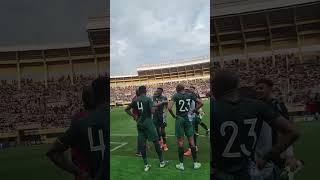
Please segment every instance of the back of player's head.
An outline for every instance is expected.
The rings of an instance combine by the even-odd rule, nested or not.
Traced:
[[[137,97],[140,95],[139,90],[140,89],[136,89],[136,93],[135,91]]]
[[[190,86],[190,89],[195,90],[196,88],[194,86]]]
[[[178,84],[176,87],[176,91],[179,92],[183,91],[185,88],[183,84]]]
[[[266,78],[262,78],[256,81],[256,85],[260,84],[264,84],[271,88],[271,86],[272,88],[274,84],[273,84],[272,80]]]
[[[162,93],[163,92],[163,88],[162,87],[158,87],[157,90],[158,90]]]
[[[144,94],[146,94],[147,90],[146,86],[141,86],[139,88],[138,87],[139,95]]]
[[[214,96],[217,98],[221,97],[222,96],[230,91],[235,89],[238,88],[239,84],[239,76],[234,72],[227,70],[220,70],[216,72],[213,79],[213,83],[212,87],[213,91],[212,91]]]
[[[83,101],[84,107],[86,110],[90,110],[95,108],[95,103],[96,105],[95,101],[94,92],[91,86],[85,86],[83,89],[82,95],[82,99]]]
[[[245,86],[247,87],[243,87],[239,88],[239,93],[241,97],[255,99],[257,98],[257,95],[254,87],[253,87]]]
[[[96,103],[99,104],[103,104],[108,102],[109,94],[110,78],[108,77],[99,77],[93,81],[91,85],[94,93],[94,98]]]

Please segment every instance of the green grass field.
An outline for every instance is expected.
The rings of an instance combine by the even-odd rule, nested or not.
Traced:
[[[143,162],[141,157],[136,157],[135,154],[137,147],[137,141],[136,134],[137,136],[136,123],[130,116],[126,115],[123,108],[116,108],[111,111],[111,149],[111,180],[125,180],[129,179],[134,180],[141,180],[148,179],[159,180],[163,179],[168,180],[172,179],[179,180],[181,179],[186,180],[192,179],[205,180],[209,179],[209,163],[210,159],[209,148],[210,138],[204,136],[205,132],[203,128],[199,127],[200,132],[203,136],[199,137],[198,145],[199,144],[198,160],[202,163],[202,167],[198,170],[192,169],[193,162],[191,157],[185,157],[185,171],[182,172],[176,169],[174,165],[178,163],[178,156],[177,152],[176,139],[174,135],[174,120],[168,113],[166,132],[168,136],[168,143],[169,150],[164,153],[165,159],[169,160],[169,165],[165,168],[159,168],[159,161],[155,152],[154,147],[152,142],[149,143],[149,148],[147,152],[147,156],[151,161],[152,169],[148,172],[143,172]],[[203,120],[209,127],[209,104],[207,101],[203,109],[206,113]],[[185,148],[188,145],[187,140],[185,140]]]
[[[146,179],[159,180],[179,180],[198,179],[196,180],[209,179],[209,138],[205,137],[201,137],[199,141],[199,159],[203,166],[200,170],[195,170],[191,169],[192,161],[190,157],[186,158],[185,163],[185,172],[177,171],[174,166],[177,162],[177,153],[174,136],[169,138],[169,151],[165,152],[165,158],[170,159],[169,166],[163,169],[158,168],[158,161],[154,152],[152,143],[148,152],[148,156],[151,160],[152,168],[148,173],[143,172],[143,164],[140,157],[135,157],[136,145],[136,131],[135,122],[125,115],[122,108],[117,108],[112,110],[111,117],[111,142],[110,150],[117,148],[111,152],[110,171],[110,176],[112,180],[142,180]],[[19,180],[23,179],[32,180],[71,180],[73,177],[57,168],[47,159],[45,155],[48,145],[37,145],[29,147],[20,146],[19,147],[0,150],[0,180]],[[296,175],[295,180],[314,180],[317,176],[318,164],[320,161],[320,145],[318,142],[320,126],[320,122],[298,122],[297,125],[301,133],[301,137],[295,146],[295,152],[298,158],[306,161],[306,166]],[[169,118],[168,129],[168,134],[174,134],[173,129],[173,120]],[[205,122],[209,125],[208,120],[208,116],[205,116]],[[200,132],[203,136],[204,132],[200,126]],[[205,111],[208,112],[208,105],[205,105]],[[121,144],[123,146],[118,148]]]

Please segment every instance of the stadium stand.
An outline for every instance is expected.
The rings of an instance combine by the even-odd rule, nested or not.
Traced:
[[[319,54],[320,50],[320,14],[317,12],[320,7],[319,1],[309,0],[287,1],[289,0],[273,0],[269,1],[257,0],[218,0],[211,2],[212,9],[210,18],[211,30],[210,36],[211,40],[210,51],[211,51],[212,69],[225,68],[233,69],[239,73],[242,85],[249,86],[253,85],[258,78],[265,77],[272,79],[275,84],[275,95],[287,103],[290,111],[304,111],[307,107],[306,101],[311,101],[315,103],[320,91],[320,74],[318,69],[320,68]]]
[[[49,142],[60,133],[64,132],[65,128],[69,126],[71,121],[70,118],[72,114],[79,111],[82,107],[81,95],[83,86],[90,84],[93,79],[99,76],[106,76],[109,69],[109,29],[106,17],[89,18],[87,29],[89,39],[87,43],[57,45],[46,47],[41,46],[17,47],[7,47],[0,49],[0,109],[1,113],[0,118],[0,143],[11,142],[21,143],[27,141],[31,138],[33,143],[41,141],[45,143]]]
[[[209,74],[210,62],[209,57],[199,57],[191,59],[178,61],[175,63],[171,63],[148,65],[144,65],[137,68],[138,75],[130,76],[115,76],[111,77],[111,106],[128,104],[135,95],[135,91],[138,86],[142,85],[146,85],[148,89],[148,95],[152,95],[154,91],[157,87],[162,87],[166,96],[170,98],[175,91],[175,87],[179,82],[187,86],[194,86],[198,89],[200,96],[205,97],[205,96],[209,89]]]

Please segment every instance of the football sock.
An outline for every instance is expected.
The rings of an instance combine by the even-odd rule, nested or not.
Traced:
[[[183,163],[184,152],[184,148],[182,147],[178,147],[178,154],[180,163]]]
[[[193,126],[195,126],[195,132],[198,133],[198,123],[197,123]]]
[[[160,162],[163,162],[163,157],[162,150],[161,150],[159,142],[155,141],[154,142],[155,149],[159,158]]]
[[[146,151],[146,145],[144,144],[145,145],[140,145],[140,150],[144,163],[144,165],[147,165],[148,163]]]
[[[196,148],[194,145],[192,148],[191,146],[191,150],[194,163],[195,162],[197,162],[197,155]]]
[[[197,145],[197,135],[194,134],[194,143],[196,147]],[[190,147],[191,149],[191,146]]]
[[[165,140],[167,140],[166,136],[166,132],[164,131],[163,130],[162,135],[163,142],[165,145],[167,141]]]
[[[207,125],[202,122],[200,124],[207,132],[208,128]]]

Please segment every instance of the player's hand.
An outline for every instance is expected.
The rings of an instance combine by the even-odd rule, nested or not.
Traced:
[[[291,157],[286,159],[286,163],[285,163],[287,167],[289,167],[291,172],[295,171],[298,167],[299,165],[297,161],[294,157]]]
[[[91,180],[91,179],[88,173],[84,172],[82,172],[79,176],[81,180]]]
[[[261,169],[260,170],[264,168],[266,164],[266,161],[262,159],[257,159],[256,162],[256,166],[259,168],[257,169]]]

